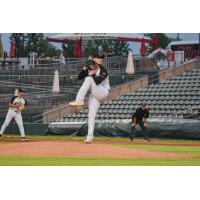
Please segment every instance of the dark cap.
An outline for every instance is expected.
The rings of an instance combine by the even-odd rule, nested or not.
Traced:
[[[93,58],[96,58],[101,59],[101,57],[99,53],[94,53],[93,56]]]
[[[21,88],[20,89],[19,87],[18,92],[26,92]]]
[[[83,65],[88,68],[92,65],[94,65],[94,63],[93,59],[87,59],[83,60]]]

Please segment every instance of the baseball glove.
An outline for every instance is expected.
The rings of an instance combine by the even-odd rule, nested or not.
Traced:
[[[90,67],[93,63],[93,60],[91,59],[85,59],[82,61],[84,66],[88,69],[90,69]]]
[[[20,104],[20,107],[19,105],[18,110],[23,111],[25,108],[26,107],[22,104]]]

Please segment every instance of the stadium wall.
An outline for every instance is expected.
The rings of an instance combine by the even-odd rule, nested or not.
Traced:
[[[31,123],[24,123],[25,134],[28,136],[31,135],[45,135],[47,130],[48,126],[47,124]],[[5,134],[19,134],[20,136],[20,132],[16,123],[11,123],[7,128],[5,132]]]
[[[148,119],[148,128],[147,130],[151,138],[159,138],[182,139],[187,139],[200,140],[200,120],[182,119],[162,119],[154,118],[156,119],[150,118],[152,119]],[[128,138],[131,131],[131,120],[123,119],[125,120],[106,120],[96,121],[95,126],[94,132],[94,136],[99,137],[115,137]],[[57,135],[78,136],[86,136],[87,131],[88,127],[87,122],[54,122],[49,124],[48,129],[46,135]],[[136,137],[144,137],[143,133],[138,125],[136,128]]]
[[[169,79],[174,76],[179,75],[185,72],[189,72],[196,68],[196,67],[200,67],[200,60],[198,59],[193,59],[195,60],[191,60],[186,63],[183,64],[173,68],[167,69],[158,73],[159,82],[160,81]]]

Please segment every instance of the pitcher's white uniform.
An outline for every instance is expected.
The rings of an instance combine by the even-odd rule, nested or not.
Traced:
[[[21,111],[16,108],[14,108],[10,107],[6,116],[5,122],[4,123],[1,128],[0,133],[0,135],[2,135],[7,127],[8,127],[12,119],[14,118],[19,128],[21,135],[22,138],[26,137],[25,136],[24,128],[21,114]],[[25,99],[21,97],[20,99],[18,96],[14,96],[11,100],[10,103],[16,105],[23,104],[25,107],[27,104],[27,103]]]
[[[97,69],[97,70],[95,74],[91,75],[89,70],[82,70],[79,74],[78,80],[79,79],[80,80],[85,78],[84,82],[79,91],[76,98],[76,101],[84,101],[86,95],[89,89],[90,91],[91,89],[91,94],[89,100],[88,106],[89,110],[88,115],[88,131],[87,140],[91,140],[93,139],[93,135],[95,123],[95,118],[101,102],[105,100],[109,93],[110,88],[107,70],[102,66]]]

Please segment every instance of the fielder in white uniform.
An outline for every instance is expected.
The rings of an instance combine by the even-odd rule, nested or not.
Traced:
[[[24,91],[20,88],[18,91],[18,95],[13,97],[10,102],[9,105],[9,109],[7,114],[6,117],[5,121],[1,128],[0,132],[0,136],[1,138],[5,130],[9,125],[12,119],[14,118],[19,128],[21,134],[22,140],[27,140],[25,134],[22,118],[21,111],[27,106],[27,102],[24,98]]]
[[[88,105],[89,110],[88,115],[88,134],[85,143],[91,143],[93,139],[94,130],[95,124],[95,119],[96,115],[101,103],[105,100],[109,93],[110,88],[107,70],[102,66],[102,60],[98,54],[97,54],[93,56],[93,58],[91,64],[88,68],[84,66],[78,77],[79,80],[84,79],[84,81],[81,87],[78,92],[75,102],[71,102],[70,105],[73,106],[80,106],[84,105],[84,100],[87,93],[90,89],[91,93]]]

